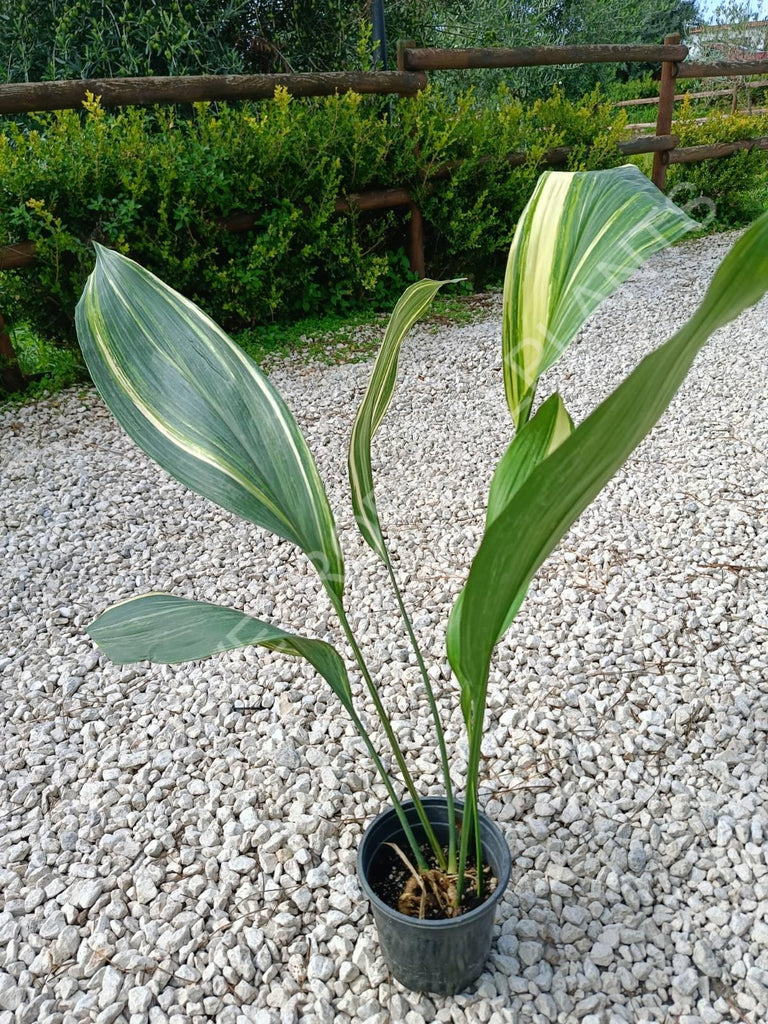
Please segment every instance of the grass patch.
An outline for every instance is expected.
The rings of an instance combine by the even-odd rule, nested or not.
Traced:
[[[364,361],[376,353],[381,342],[389,314],[371,311],[347,316],[331,314],[320,318],[314,317],[300,320],[293,323],[262,326],[236,333],[233,337],[258,365],[267,371],[287,359],[332,364]],[[461,294],[446,295],[440,294],[433,301],[429,314],[421,322],[433,331],[450,324],[459,326],[468,324],[487,315],[493,300],[487,295]]]
[[[61,347],[39,336],[26,324],[8,328],[21,371],[30,380],[25,391],[8,394],[0,391],[0,401],[10,404],[17,404],[32,401],[88,381],[88,375],[78,349]]]
[[[389,314],[373,310],[352,315],[331,314],[321,317],[312,317],[289,323],[262,326],[233,334],[233,338],[264,371],[269,371],[287,360],[331,364],[362,361],[372,358],[380,346]],[[0,404],[16,404],[34,401],[73,386],[88,383],[89,378],[78,349],[61,347],[39,336],[27,324],[8,329],[23,372],[31,381],[23,393],[0,394]],[[493,297],[487,294],[454,294],[438,294],[422,324],[433,331],[447,325],[465,325],[487,316],[493,307]]]
[[[294,322],[260,326],[234,333],[232,337],[261,368],[267,370],[287,359],[301,358],[307,361],[336,362],[346,361],[350,357],[364,358],[370,350],[360,335],[379,335],[377,328],[384,325],[387,316],[371,312],[348,316],[337,314],[328,314],[322,317],[309,317]]]

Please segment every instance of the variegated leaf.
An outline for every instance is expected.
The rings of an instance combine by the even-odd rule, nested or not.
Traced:
[[[539,376],[559,358],[590,314],[652,254],[675,241],[697,225],[666,198],[634,165],[609,170],[568,173],[551,171],[543,174],[519,221],[510,250],[505,278],[502,347],[506,398],[517,429],[528,420]]]
[[[367,389],[357,413],[352,432],[348,456],[348,467],[354,513],[360,531],[366,541],[385,562],[387,556],[376,505],[371,464],[371,442],[389,406],[396,383],[400,350],[409,330],[428,308],[439,289],[450,281],[435,281],[424,279],[408,287],[399,300],[392,314],[380,349],[374,364]]]
[[[564,441],[573,430],[573,424],[560,395],[555,392],[537,411],[533,418],[527,422],[517,434],[498,463],[491,482],[486,521],[486,530],[496,520],[534,469]],[[448,623],[446,642],[450,662],[458,661],[460,650],[461,619],[464,590],[457,598]],[[512,602],[499,634],[499,640],[513,620],[527,592],[523,589]],[[462,686],[462,710],[468,724],[471,708],[471,693],[467,687]]]
[[[180,482],[224,508],[297,544],[310,557],[329,591],[340,601],[343,590],[343,562],[332,513],[306,441],[280,395],[245,353],[200,309],[133,261],[97,245],[97,262],[76,310],[77,331],[84,358],[96,386],[119,423],[144,451]]]
[[[491,656],[509,612],[527,589],[535,571],[598,492],[616,472],[665,411],[685,377],[695,357],[712,333],[758,301],[768,289],[768,214],[764,215],[737,241],[717,271],[699,308],[674,337],[642,360],[638,366],[600,406],[545,460],[533,470],[486,531],[471,568],[461,599],[459,620],[451,625],[454,632],[449,652],[452,668],[479,711],[483,706]]]
[[[115,604],[95,619],[88,628],[88,633],[115,664],[147,661],[163,664],[172,664],[203,659],[220,652],[255,645],[306,659],[328,683],[347,708],[351,707],[351,691],[345,665],[335,648],[325,642],[293,635],[234,609],[160,593],[151,593]]]

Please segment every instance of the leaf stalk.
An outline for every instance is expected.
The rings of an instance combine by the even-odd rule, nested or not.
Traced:
[[[445,871],[447,867],[445,856],[427,815],[409,771],[403,754],[375,684],[369,671],[363,655],[353,633],[345,610],[341,601],[336,599],[334,594],[329,590],[330,595],[346,638],[352,649],[353,655],[362,675],[378,716],[388,740],[402,777],[413,803],[426,837],[441,869]]]
[[[415,654],[426,692],[435,727],[440,755],[446,798],[449,833],[449,841],[447,871],[453,875],[457,871],[457,835],[454,799],[444,732],[434,694],[423,657],[395,575],[389,554],[386,548],[386,564],[389,576],[408,635]]]

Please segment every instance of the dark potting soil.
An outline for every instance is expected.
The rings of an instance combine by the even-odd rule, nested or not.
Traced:
[[[389,906],[409,916],[420,917],[427,920],[438,920],[465,914],[486,901],[495,889],[497,882],[489,865],[484,864],[482,870],[482,895],[478,897],[476,889],[477,874],[473,862],[468,862],[465,878],[464,891],[459,907],[453,908],[456,876],[442,873],[429,843],[425,842],[420,847],[430,870],[417,882],[412,872],[392,845],[387,843],[380,845],[369,870],[369,882],[376,895]],[[401,851],[412,861],[411,850],[406,846]],[[443,847],[443,852],[447,857],[447,847]]]

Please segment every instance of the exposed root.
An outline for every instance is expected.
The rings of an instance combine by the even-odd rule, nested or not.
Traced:
[[[482,883],[482,897],[477,897],[477,871],[469,865],[465,871],[464,888],[461,901],[457,902],[458,874],[445,872],[435,867],[422,871],[418,870],[399,846],[393,843],[384,843],[394,852],[405,868],[403,887],[393,904],[400,913],[420,919],[438,920],[458,917],[483,902],[496,888],[496,880],[487,866],[483,868]]]
[[[402,914],[422,918],[450,918],[458,915],[462,911],[455,906],[458,876],[454,874],[447,874],[435,868],[420,874],[417,878],[409,877],[398,900],[398,909]],[[468,885],[473,885],[475,881],[468,872],[466,876]]]

